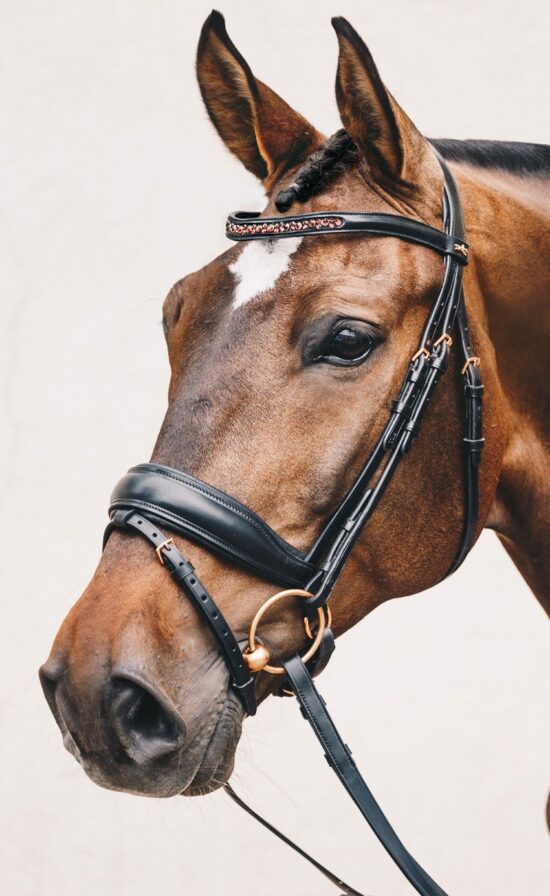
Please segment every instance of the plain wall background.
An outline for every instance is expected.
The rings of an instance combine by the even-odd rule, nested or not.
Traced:
[[[1,8],[0,268],[2,307],[1,352],[3,550],[1,720],[1,888],[12,896],[146,896],[150,893],[232,895],[252,888],[264,895],[333,892],[316,874],[218,794],[195,800],[154,801],[102,791],[90,783],[67,752],[41,695],[36,672],[60,623],[95,569],[110,488],[129,464],[148,458],[165,409],[168,368],[160,323],[162,299],[173,282],[224,249],[223,216],[234,207],[257,208],[262,192],[221,145],[202,108],[193,70],[196,41],[210,4],[177,0],[3,2]],[[547,896],[550,873],[549,840],[544,821],[550,729],[548,667],[550,632],[544,614],[493,536],[487,533],[458,574],[425,595],[387,604],[342,640],[321,687],[372,788],[411,850],[452,896]],[[484,137],[550,142],[548,71],[550,8],[547,2],[353,2],[224,1],[229,32],[258,75],[329,134],[339,126],[333,92],[337,51],[329,16],[344,13],[365,37],[390,88],[420,127],[431,136]],[[340,790],[292,701],[272,701],[245,727],[234,780],[245,796],[367,894],[403,896],[411,891]]]

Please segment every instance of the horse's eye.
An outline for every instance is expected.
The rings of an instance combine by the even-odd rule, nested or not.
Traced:
[[[330,363],[350,366],[358,364],[365,360],[374,345],[374,341],[371,335],[364,330],[349,326],[344,326],[331,336],[324,347],[322,355],[319,360]]]

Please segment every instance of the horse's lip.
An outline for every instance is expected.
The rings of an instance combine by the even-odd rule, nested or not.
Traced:
[[[40,679],[45,697],[56,722],[61,733],[64,748],[82,765],[82,754],[81,747],[71,730],[70,724],[72,715],[72,711],[63,692],[63,677],[65,670],[61,668],[53,670],[45,664],[40,670]],[[48,680],[55,682],[55,689],[51,690],[48,686]]]
[[[229,778],[233,769],[236,748],[240,737],[242,722],[244,715],[240,701],[230,688],[227,694],[220,712],[203,752],[200,763],[191,780],[182,791],[180,795],[187,796],[202,795],[213,791],[223,786]],[[209,764],[209,754],[215,746],[217,754],[213,763]],[[222,729],[233,722],[229,731]],[[207,770],[208,776],[200,780]]]

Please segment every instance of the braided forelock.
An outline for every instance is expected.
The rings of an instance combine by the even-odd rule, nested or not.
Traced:
[[[329,138],[313,153],[309,157],[298,171],[294,181],[279,192],[275,199],[276,208],[281,212],[288,211],[295,201],[303,202],[310,197],[319,193],[333,180],[358,161],[359,155],[358,148],[346,130],[341,129]]]

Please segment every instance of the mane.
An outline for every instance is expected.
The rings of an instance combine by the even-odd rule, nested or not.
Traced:
[[[297,201],[303,202],[312,196],[322,192],[329,183],[358,162],[359,158],[359,151],[355,143],[345,130],[341,129],[322,143],[320,147],[308,157],[297,173],[294,181],[279,192],[275,199],[275,204],[278,211],[285,212]]]
[[[465,162],[481,168],[501,170],[521,176],[538,176],[550,178],[550,146],[543,144],[482,140],[431,139],[431,143],[445,160],[457,162]],[[287,212],[295,202],[304,202],[309,198],[322,192],[331,182],[358,163],[360,155],[357,145],[345,130],[341,129],[322,143],[316,151],[310,155],[299,169],[293,182],[281,190],[274,199],[279,212]]]
[[[521,176],[535,176],[550,177],[550,146],[542,144],[517,142],[506,142],[486,140],[468,140],[432,139],[431,143],[446,160],[458,162],[466,162],[478,167],[501,170]]]

